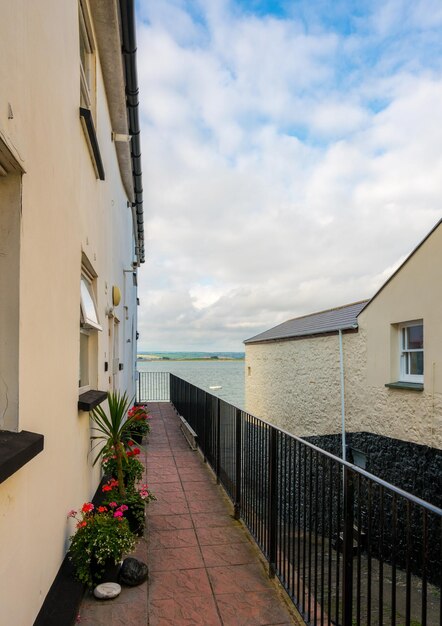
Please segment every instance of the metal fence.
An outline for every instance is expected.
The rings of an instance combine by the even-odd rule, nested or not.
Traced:
[[[442,510],[425,502],[346,462],[243,411],[175,376],[170,374],[170,398],[177,410],[197,433],[199,447],[234,504],[236,518],[242,518],[269,562],[269,574],[277,576],[308,624],[355,626],[388,625],[397,626],[442,625],[441,575],[442,571]]]
[[[140,403],[149,401],[164,402],[162,401],[170,402],[170,376],[169,372],[138,372],[137,386],[136,391],[136,401]]]

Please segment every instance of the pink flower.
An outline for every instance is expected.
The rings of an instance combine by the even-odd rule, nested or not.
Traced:
[[[109,507],[114,508],[118,505],[117,504],[116,502],[111,502],[110,504],[109,502]]]
[[[67,516],[67,518],[75,518],[76,514],[76,511],[74,510],[70,510]]]
[[[123,512],[127,510],[128,510],[128,506],[124,504],[123,504],[119,507],[119,511],[120,510]]]
[[[123,512],[120,510],[116,510],[114,513],[114,518],[122,517],[123,516]]]

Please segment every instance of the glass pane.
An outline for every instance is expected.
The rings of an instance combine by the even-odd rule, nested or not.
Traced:
[[[79,387],[83,387],[89,384],[88,361],[88,335],[80,332],[80,352],[79,375]]]
[[[95,305],[91,294],[89,285],[88,285],[83,277],[81,280],[81,302],[84,318],[84,323],[92,323],[95,325],[99,325],[97,313]]]
[[[423,375],[423,352],[410,352],[409,355],[409,365],[410,371],[408,372],[412,375]]]
[[[423,349],[423,325],[417,325],[415,326],[410,326],[406,328],[407,336],[407,349]]]

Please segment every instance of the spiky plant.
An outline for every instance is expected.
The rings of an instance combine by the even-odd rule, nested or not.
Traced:
[[[132,418],[127,416],[128,407],[131,403],[128,398],[125,391],[123,395],[119,392],[109,392],[107,397],[108,409],[107,413],[100,404],[90,412],[90,416],[93,423],[91,439],[94,441],[93,449],[102,444],[93,462],[94,466],[100,458],[108,456],[115,455],[119,493],[123,498],[125,495],[125,488],[123,474],[123,459],[127,458],[126,453],[127,442],[130,440],[131,432]]]

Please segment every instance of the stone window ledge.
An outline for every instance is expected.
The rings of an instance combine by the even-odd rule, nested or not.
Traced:
[[[94,390],[90,390],[80,395],[78,403],[78,409],[84,411],[89,411],[91,410],[100,404],[106,399],[108,394],[104,391]]]
[[[3,482],[17,471],[43,450],[44,444],[44,439],[43,435],[25,431],[18,432],[4,431],[0,430],[0,483]]]
[[[396,381],[398,382],[394,382],[385,384],[385,387],[395,389],[402,389],[416,391],[423,391],[424,387],[425,386],[421,383],[415,383],[400,381]]]

